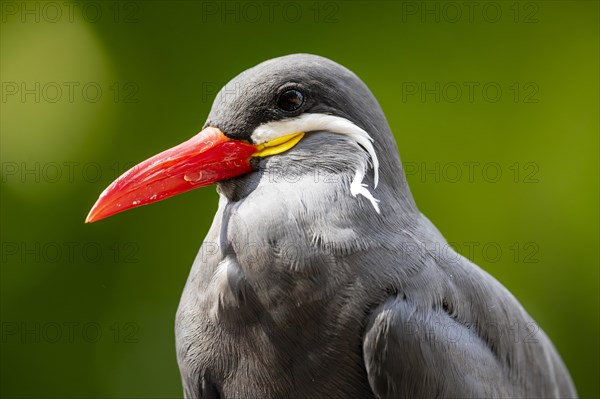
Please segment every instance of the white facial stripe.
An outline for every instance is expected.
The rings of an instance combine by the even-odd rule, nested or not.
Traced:
[[[364,165],[357,169],[354,179],[351,183],[350,188],[351,193],[355,198],[357,195],[361,195],[368,199],[378,214],[380,214],[380,210],[378,204],[379,200],[375,199],[373,195],[367,190],[367,185],[362,183],[363,178],[365,173]]]
[[[368,133],[350,121],[344,118],[331,115],[314,113],[306,113],[297,117],[284,120],[270,122],[257,127],[254,131],[251,137],[254,144],[261,144],[267,142],[282,136],[294,133],[317,131],[321,130],[344,135],[349,137],[366,149],[370,156],[374,171],[374,187],[377,188],[379,177],[379,162],[372,143],[373,140]]]
[[[368,133],[350,121],[344,118],[326,114],[306,113],[294,118],[266,123],[256,128],[251,136],[253,143],[260,144],[270,141],[283,136],[299,132],[326,131],[347,136],[366,149],[371,159],[374,171],[374,187],[377,188],[379,177],[379,164],[377,155],[372,144],[373,140]],[[356,174],[350,186],[350,191],[353,196],[362,195],[369,200],[376,211],[380,213],[378,202],[368,190],[367,185],[362,183],[366,170],[366,165],[357,165]]]

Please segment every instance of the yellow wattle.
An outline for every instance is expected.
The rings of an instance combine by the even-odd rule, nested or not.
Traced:
[[[262,144],[256,146],[260,150],[252,155],[252,157],[265,157],[275,155],[286,151],[290,149],[296,145],[303,137],[305,133],[304,132],[300,132],[287,135],[283,136]]]

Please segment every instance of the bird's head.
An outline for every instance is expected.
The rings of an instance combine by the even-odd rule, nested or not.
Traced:
[[[389,195],[411,198],[406,186],[394,140],[382,110],[367,86],[350,70],[326,58],[305,54],[295,54],[269,60],[243,72],[223,87],[218,94],[202,131],[187,141],[147,159],[123,174],[104,191],[88,215],[86,222],[93,222],[132,208],[158,201],[189,190],[219,182],[223,185],[265,169],[270,164],[293,162],[308,174],[311,169],[322,167],[329,172],[350,168],[355,174],[348,187],[354,197],[361,195],[369,200],[374,211],[380,212],[375,190],[379,184],[380,175]]]

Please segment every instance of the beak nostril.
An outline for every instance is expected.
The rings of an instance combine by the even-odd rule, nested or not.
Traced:
[[[192,173],[186,173],[184,176],[184,180],[188,182],[193,183],[198,181],[202,179],[202,172],[194,172]]]

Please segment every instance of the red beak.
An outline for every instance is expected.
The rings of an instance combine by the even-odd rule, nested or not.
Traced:
[[[102,193],[86,218],[86,223],[90,223],[138,206],[149,204],[193,189],[247,173],[251,171],[250,160],[252,155],[257,152],[258,148],[248,143],[228,138],[218,128],[208,127],[189,140],[150,158],[127,171],[116,180]]]

